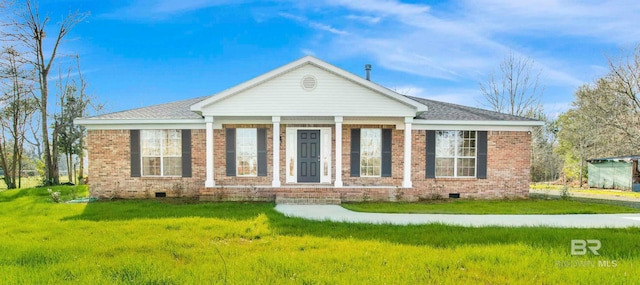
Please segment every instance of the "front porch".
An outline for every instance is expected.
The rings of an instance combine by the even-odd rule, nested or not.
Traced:
[[[379,118],[335,117],[274,117],[267,118],[222,118],[206,117],[205,188],[251,187],[251,185],[269,186],[273,188],[286,187],[357,187],[380,186],[392,188],[411,188],[412,136],[412,117]],[[382,140],[383,153],[377,155],[378,173],[360,173],[361,162],[359,154],[354,157],[354,140],[359,150],[360,129],[378,129],[378,140]],[[253,165],[234,158],[235,146],[241,147],[235,140],[236,130],[246,130],[250,129],[257,134],[257,171],[248,175],[239,168]],[[358,137],[353,137],[352,130],[357,130]]]
[[[411,189],[387,186],[358,186],[338,187],[317,185],[317,186],[310,185],[308,186],[283,186],[279,187],[259,186],[222,186],[201,188],[199,194],[200,201],[250,201],[273,202],[280,204],[340,204],[344,202],[381,201],[414,201],[424,198],[428,198],[428,194],[424,193],[420,194]]]

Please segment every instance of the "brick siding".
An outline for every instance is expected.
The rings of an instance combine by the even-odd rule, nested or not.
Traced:
[[[418,199],[447,198],[450,193],[460,193],[460,198],[524,198],[528,196],[530,175],[531,135],[526,132],[500,131],[489,131],[487,135],[487,179],[465,178],[426,178],[426,131],[413,131],[412,142],[412,177],[413,189],[406,191]]]
[[[343,125],[342,162],[344,188],[333,188],[326,185],[317,186],[301,184],[291,185],[285,183],[286,127],[331,127],[334,132],[334,125],[291,125],[281,124],[280,180],[284,187],[276,188],[270,187],[272,179],[273,128],[271,124],[258,125],[225,125],[223,129],[214,130],[214,148],[215,188],[204,188],[205,172],[205,130],[192,130],[192,160],[193,178],[173,177],[130,177],[129,154],[129,130],[92,130],[88,132],[89,170],[89,182],[92,195],[106,197],[115,195],[122,198],[137,198],[154,197],[156,192],[166,192],[168,196],[199,196],[203,200],[239,200],[274,201],[279,193],[314,192],[339,193],[341,201],[413,201],[425,199],[447,198],[450,193],[459,193],[462,198],[523,198],[528,196],[531,136],[526,132],[488,131],[487,179],[463,178],[445,178],[425,179],[426,157],[426,130],[412,130],[412,175],[413,189],[402,189],[404,148],[404,130],[397,130],[391,125]],[[392,177],[350,177],[350,137],[352,128],[392,128]],[[238,128],[267,128],[267,176],[251,177],[226,177],[225,152],[225,129],[229,127]],[[332,135],[332,150],[335,150],[335,135]],[[335,165],[335,154],[332,154],[332,165]]]
[[[199,195],[199,190],[204,185],[206,162],[203,158],[205,157],[205,130],[192,130],[192,177],[187,178],[179,177],[131,177],[130,156],[130,130],[88,130],[87,135],[87,144],[89,164],[88,177],[91,195],[100,197],[137,198],[148,198],[155,197],[155,192],[165,192],[168,197],[195,197]]]

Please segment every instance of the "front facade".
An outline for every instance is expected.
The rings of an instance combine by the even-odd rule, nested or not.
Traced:
[[[216,95],[75,120],[88,128],[89,179],[91,195],[127,198],[178,196],[198,197],[203,200],[252,200],[285,202],[303,199],[310,203],[373,200],[414,200],[454,197],[493,198],[528,196],[531,128],[540,125],[538,121],[457,105],[402,95],[315,58],[307,56]]]

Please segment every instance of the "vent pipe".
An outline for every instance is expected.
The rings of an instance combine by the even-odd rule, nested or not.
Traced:
[[[371,64],[365,64],[366,80],[370,80],[370,71],[371,73],[372,66]]]

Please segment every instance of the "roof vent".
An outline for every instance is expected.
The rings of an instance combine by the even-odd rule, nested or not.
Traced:
[[[370,80],[370,74],[372,67],[372,65],[370,64],[365,64],[365,66],[366,80]]]
[[[312,75],[306,75],[302,78],[301,82],[301,86],[303,90],[308,91],[312,91],[316,88],[317,84],[317,82],[316,78]]]

